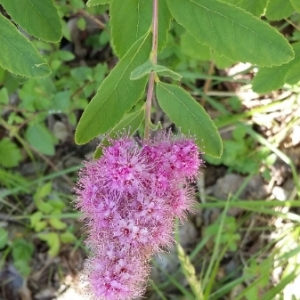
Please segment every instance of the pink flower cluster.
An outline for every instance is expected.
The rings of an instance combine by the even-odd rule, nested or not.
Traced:
[[[149,272],[148,262],[153,254],[172,243],[172,235],[175,217],[184,218],[187,211],[191,210],[193,202],[192,197],[192,190],[189,186],[189,181],[194,179],[202,162],[199,158],[198,148],[192,139],[187,139],[183,137],[171,138],[169,134],[162,134],[158,139],[150,141],[142,141],[141,145],[125,135],[120,139],[110,141],[111,145],[103,149],[103,155],[99,160],[87,162],[81,172],[79,181],[76,190],[78,196],[76,204],[83,214],[89,235],[87,239],[87,244],[91,251],[91,257],[85,267],[88,276],[89,290],[95,299],[108,300],[129,300],[142,295]]]

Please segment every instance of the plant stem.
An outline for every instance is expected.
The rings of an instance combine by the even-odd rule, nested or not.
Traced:
[[[147,95],[145,111],[145,131],[144,135],[145,139],[149,139],[150,135],[150,129],[149,125],[151,122],[151,114],[152,102],[153,94],[154,90],[155,72],[152,71],[150,74],[149,79]],[[157,64],[157,57],[158,35],[158,0],[153,0],[153,4],[152,25],[152,49],[150,58],[153,64]]]

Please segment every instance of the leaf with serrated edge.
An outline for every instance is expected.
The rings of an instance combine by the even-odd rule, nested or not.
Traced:
[[[283,86],[286,73],[288,71],[289,67],[286,63],[285,65],[279,67],[269,68],[264,68],[260,69],[258,73],[255,76],[252,82],[252,88],[254,92],[261,93],[261,94],[270,92],[279,88]]]
[[[209,60],[211,59],[210,48],[207,46],[198,42],[189,32],[185,31],[181,36],[180,41],[180,45],[182,53],[192,58],[193,59],[202,61]]]
[[[271,26],[255,17],[251,14],[239,8],[217,0],[167,0],[168,5],[171,12],[176,21],[184,27],[200,42],[209,46],[218,53],[223,55],[235,61],[248,62],[262,66],[268,66],[279,65],[289,62],[293,57],[293,51],[287,40]]]
[[[112,41],[115,51],[119,57],[122,57],[132,45],[135,42],[149,30],[152,22],[152,1],[146,0],[114,0],[111,4],[110,8],[111,22],[110,20],[111,27]],[[167,39],[168,30],[170,25],[171,16],[167,6],[165,0],[160,0],[158,10],[158,20],[159,24],[158,33],[158,53],[164,47]]]
[[[1,165],[7,168],[14,167],[16,167],[22,159],[21,151],[20,150],[17,146],[16,144],[15,144],[7,138],[2,138],[0,141],[0,155],[1,159],[0,163],[0,167]]]
[[[96,150],[93,157],[94,159],[98,159],[102,154],[102,146],[109,144],[108,139],[109,138],[113,138],[117,137],[118,133],[123,130],[127,128],[126,134],[131,135],[138,129],[144,118],[144,109],[143,109],[136,111],[129,114],[124,117],[123,118],[106,136],[102,141],[98,148]]]
[[[249,12],[258,17],[260,17],[264,12],[268,4],[269,0],[250,0],[252,1],[246,0],[223,0],[221,1],[226,2],[241,8]]]
[[[288,17],[293,13],[294,9],[292,5],[289,0],[270,0],[266,10],[265,16],[270,20],[273,21],[277,20],[281,20]]]
[[[240,7],[251,13],[256,16],[259,17],[263,14],[268,4],[269,0],[250,0],[252,1],[246,0],[241,0]]]
[[[182,77],[181,75],[171,70],[164,66],[158,65],[153,64],[149,59],[148,61],[135,69],[131,74],[130,79],[133,80],[137,80],[147,75],[153,71],[163,76],[172,78],[172,79],[176,80],[180,80]]]
[[[27,128],[25,135],[25,137],[29,144],[35,149],[44,154],[49,155],[54,155],[55,151],[55,149],[53,143],[53,139],[49,131],[43,125],[39,124],[33,124]]]
[[[7,18],[0,14],[0,43],[1,47],[0,56],[0,65],[5,69],[9,71],[14,74],[26,77],[43,77],[48,76],[51,72],[49,67],[33,45],[25,38]]]
[[[291,78],[287,79],[289,72],[300,60],[300,42],[292,44],[295,54],[295,59],[284,65],[270,68],[261,68],[258,72],[254,78],[252,82],[252,87],[255,92],[260,93],[266,93],[281,88],[285,82],[291,83]],[[295,82],[292,80],[293,84]]]
[[[136,42],[102,83],[96,95],[89,104],[85,110],[78,124],[75,135],[75,141],[79,144],[83,144],[96,137],[97,135],[105,133],[121,120],[125,113],[131,109],[139,99],[145,89],[147,78],[143,78],[139,80],[135,81],[130,80],[130,75],[133,70],[147,60],[150,54],[151,48],[151,35],[148,33]]]
[[[293,64],[293,65],[290,70],[289,69],[285,77],[285,82],[292,85],[297,84],[300,80],[300,71],[299,73],[300,67],[300,61],[296,62],[298,63]]]
[[[223,149],[222,145],[222,141],[214,123],[200,104],[195,101],[185,90],[178,86],[168,84],[160,82],[157,85],[157,97],[159,105],[168,116],[175,125],[180,128],[183,133],[195,135],[197,139],[196,141],[199,146],[201,151],[205,152],[205,154],[215,157],[221,157]]]
[[[89,7],[91,6],[102,5],[111,3],[113,0],[90,0],[87,2],[87,6]]]
[[[6,11],[17,24],[27,31],[27,33],[37,38],[50,42],[57,42],[61,39],[62,35],[62,27],[59,15],[57,10],[52,0],[20,0],[16,1],[8,0],[0,0],[0,4],[2,4]]]

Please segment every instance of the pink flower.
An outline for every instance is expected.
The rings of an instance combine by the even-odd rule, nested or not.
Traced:
[[[141,146],[127,136],[111,141],[111,145],[103,149],[103,155],[99,160],[87,162],[81,172],[77,187],[75,190],[78,196],[75,206],[84,214],[83,218],[89,234],[86,242],[91,251],[92,257],[86,265],[85,269],[89,276],[89,290],[98,299],[105,300],[132,299],[142,294],[148,274],[147,263],[153,254],[170,245],[173,240],[174,217],[183,218],[192,208],[193,194],[188,182],[195,178],[202,162],[199,158],[198,148],[193,140],[182,137],[172,139],[170,133],[163,133],[158,139],[150,141],[141,141]]]
[[[123,252],[119,249],[115,248],[110,245],[107,249],[103,249],[97,256],[88,260],[85,266],[88,279],[88,283],[87,290],[93,295],[93,299],[102,300],[129,300],[142,295],[145,288],[145,279],[148,275],[149,271],[146,262],[137,257],[128,254]]]
[[[147,176],[148,166],[144,158],[141,154],[141,150],[135,142],[126,138],[115,141],[112,141],[112,146],[105,148],[103,157],[99,161],[99,169],[101,173],[101,181],[102,187],[121,194],[126,193],[132,194],[138,192],[147,180]]]
[[[195,143],[192,139],[187,139],[180,137],[176,139],[171,139],[170,134],[161,134],[157,140],[151,141],[146,143],[144,147],[143,151],[145,155],[148,159],[148,161],[153,161],[157,170],[158,174],[167,178],[171,178],[178,177],[182,179],[186,177],[191,179],[196,177],[199,168],[202,162],[199,158],[198,148]]]

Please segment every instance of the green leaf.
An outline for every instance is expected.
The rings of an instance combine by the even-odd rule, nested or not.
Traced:
[[[241,0],[240,7],[251,13],[256,16],[259,17],[263,14],[268,4],[269,0],[253,0],[251,1],[247,0]]]
[[[56,51],[56,53],[60,60],[61,59],[63,61],[70,61],[74,59],[75,57],[76,56],[72,53],[68,51],[64,50],[58,50],[60,51]]]
[[[131,46],[141,37],[145,35],[150,28],[152,21],[152,1],[146,0],[114,0],[110,7],[111,22],[112,30],[111,32],[112,36],[112,41],[115,51],[119,57],[124,56]],[[158,15],[159,28],[158,35],[158,51],[160,51],[165,45],[167,39],[167,35],[171,20],[171,16],[167,6],[165,0],[160,0],[159,2]]]
[[[102,154],[102,147],[107,145],[109,144],[108,139],[109,138],[116,138],[119,132],[127,128],[127,132],[130,137],[137,129],[138,129],[144,118],[144,109],[140,109],[140,110],[130,113],[124,116],[120,122],[111,130],[96,150],[94,154],[94,159],[99,159]]]
[[[7,168],[16,167],[19,163],[21,161],[22,157],[20,149],[11,141],[7,138],[3,138],[0,142],[0,155],[1,159],[0,161],[0,165]]]
[[[35,225],[38,224],[36,223],[40,221],[43,215],[42,212],[38,211],[34,213],[30,216],[30,219],[31,227],[35,227]]]
[[[40,199],[34,203],[36,204],[36,205],[38,209],[42,212],[46,214],[48,214],[53,211],[53,207],[48,202],[44,202]]]
[[[23,277],[26,277],[30,275],[31,271],[31,267],[29,263],[29,262],[21,260],[17,260],[15,261],[14,262],[14,266]]]
[[[36,223],[34,229],[36,232],[39,232],[45,229],[47,226],[48,225],[46,221],[40,221]]]
[[[160,106],[173,122],[181,129],[183,133],[195,135],[197,139],[197,143],[202,151],[211,156],[216,157],[220,157],[222,154],[222,141],[213,122],[202,106],[198,103],[183,89],[177,86],[159,82],[157,85],[157,98]]]
[[[57,211],[58,209],[58,211],[62,211],[66,206],[66,205],[62,200],[58,199],[51,199],[49,202],[53,208]]]
[[[226,2],[232,4],[245,10],[249,12],[258,17],[260,17],[264,12],[268,4],[269,0],[250,0],[252,1],[246,0],[223,0],[223,2]]]
[[[51,218],[50,217],[49,222],[53,228],[54,227],[56,229],[61,230],[65,228],[66,228],[67,225],[58,218],[52,217],[54,218]]]
[[[8,240],[8,233],[4,228],[0,227],[0,249],[2,249],[6,244]]]
[[[214,51],[235,61],[248,62],[262,66],[267,66],[280,65],[289,61],[293,58],[293,51],[287,40],[278,32],[268,24],[258,19],[251,14],[241,9],[217,0],[167,0],[169,8],[176,21],[184,27],[200,42],[210,46]]]
[[[44,184],[36,191],[35,196],[35,197],[40,198],[44,198],[49,195],[52,190],[52,183],[50,182],[48,182]]]
[[[49,155],[54,155],[55,151],[54,145],[53,143],[53,139],[50,133],[46,128],[46,127],[40,124],[35,124],[30,126],[29,126],[25,134],[26,139],[31,146],[38,151],[44,154]]]
[[[77,27],[82,31],[84,31],[86,28],[86,20],[82,17],[78,19],[77,22]]]
[[[158,65],[154,65],[149,59],[147,62],[141,65],[134,70],[133,71],[131,74],[130,79],[133,80],[137,80],[142,78],[147,75],[153,71],[157,73],[163,75],[161,76],[169,77],[175,80],[179,80],[183,77],[181,75],[175,72],[164,66]]]
[[[47,243],[49,250],[48,252],[50,256],[54,257],[59,253],[60,245],[59,235],[58,234],[54,232],[49,232],[51,233],[45,233],[39,234],[39,238]]]
[[[258,72],[254,78],[252,82],[252,87],[255,92],[260,93],[266,93],[281,88],[284,84],[286,82],[293,84],[297,83],[300,80],[297,80],[299,71],[296,67],[300,61],[300,41],[292,45],[293,49],[295,53],[295,58],[288,63],[281,66],[274,67],[270,68],[261,68]],[[293,68],[296,74],[289,73]],[[295,79],[290,76],[296,76]]]
[[[47,222],[45,221],[41,221],[43,215],[41,211],[38,211],[34,213],[30,216],[31,227],[37,232],[39,232],[46,228],[47,224]]]
[[[65,232],[61,234],[60,233],[60,238],[63,243],[71,243],[75,241],[76,241],[76,237],[72,234],[74,233],[69,232]]]
[[[192,58],[193,59],[203,61],[210,60],[211,58],[210,47],[206,46],[207,45],[202,44],[195,39],[193,35],[192,35],[187,31],[181,35],[180,42],[181,49],[182,53]]]
[[[5,71],[0,65],[0,84],[3,84],[6,76],[5,77],[6,73],[6,69]]]
[[[3,104],[8,104],[9,102],[9,98],[7,89],[4,87],[0,89],[0,103]]]
[[[149,58],[151,47],[151,37],[149,33],[135,43],[133,46],[119,62],[115,68],[110,73],[106,79],[102,83],[96,95],[88,105],[83,114],[76,129],[75,138],[76,143],[83,144],[96,137],[97,135],[105,133],[121,120],[125,113],[131,109],[141,96],[145,88],[147,79],[145,78],[135,81],[130,81],[130,75],[133,70],[144,62]]]
[[[290,1],[294,8],[299,14],[300,12],[300,1],[298,0],[290,0]]]
[[[300,61],[296,62],[298,63],[293,64],[293,65],[288,71],[285,77],[285,82],[292,85],[297,84],[300,80],[300,71],[299,73],[300,67]]]
[[[15,22],[28,32],[27,33],[37,38],[50,42],[57,42],[61,39],[62,35],[62,27],[59,15],[57,10],[52,0],[20,0],[16,1],[6,0],[0,0],[0,3]]]
[[[268,19],[272,21],[279,20],[289,17],[294,11],[294,7],[292,5],[289,0],[270,0],[266,10],[266,14],[265,15]]]
[[[20,238],[16,238],[18,239],[14,240],[11,246],[12,252],[12,256],[14,261],[14,265],[23,276],[28,276],[30,272],[30,267],[29,263],[31,259],[34,249],[33,245],[25,240]]]
[[[17,75],[28,77],[43,77],[47,76],[52,72],[46,62],[38,52],[34,46],[25,38],[7,18],[0,14],[0,43],[1,47],[0,56],[0,65],[4,68]]]
[[[158,12],[158,52],[161,52],[162,50],[166,45],[169,31],[172,18],[172,16],[169,10],[166,0],[159,0],[158,3],[159,3]]]
[[[90,0],[87,2],[87,6],[89,7],[91,6],[102,5],[107,4],[112,2],[114,0]]]
[[[23,239],[19,238],[18,238],[13,242],[12,247],[12,255],[14,259],[18,260],[20,259],[28,261],[30,260],[34,249],[32,244]]]
[[[232,60],[211,50],[211,60],[215,62],[216,66],[220,69],[223,69],[228,67],[234,64],[235,62]]]
[[[188,32],[187,31],[181,35],[181,49],[183,53],[189,56],[193,59],[198,60],[213,60],[217,67],[221,69],[226,68],[233,64],[234,62],[226,57],[218,54],[209,47],[205,45],[200,43],[195,37]]]
[[[270,92],[274,90],[278,89],[284,85],[284,80],[287,72],[290,68],[291,67],[286,64],[284,65],[279,67],[271,68],[263,68],[259,70],[259,71],[254,78],[252,82],[252,88],[254,92],[261,93],[261,94]]]

